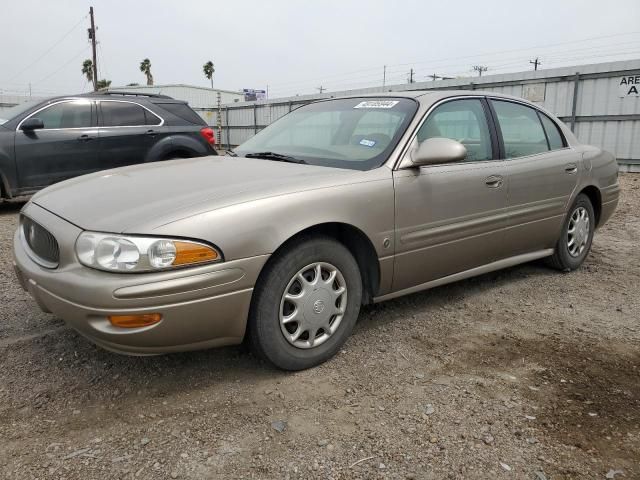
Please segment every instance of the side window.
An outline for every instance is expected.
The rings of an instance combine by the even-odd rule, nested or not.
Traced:
[[[431,112],[417,133],[417,138],[419,142],[435,137],[444,137],[456,140],[463,144],[467,149],[467,156],[465,161],[478,161],[489,160],[493,158],[490,132],[482,103],[479,99],[461,99],[444,103]]]
[[[156,104],[156,106],[160,107],[178,117],[186,121],[195,125],[206,125],[206,122],[197,114],[185,103],[164,103],[162,104]]]
[[[564,144],[563,137],[560,131],[558,126],[549,118],[545,115],[539,112],[539,116],[541,120],[548,138],[549,144],[551,150],[561,149],[564,148]]]
[[[145,115],[145,109],[138,105],[126,102],[102,101],[101,103],[102,119],[102,126],[143,126],[147,124],[147,121]]]
[[[66,102],[55,104],[33,115],[33,118],[38,118],[43,121],[45,129],[74,128],[87,128],[92,126],[91,116],[91,102],[85,101],[79,101],[75,102]]]
[[[548,151],[548,146],[546,137],[539,118],[535,110],[526,106],[512,102],[492,100],[492,103],[495,110],[502,135],[505,151],[506,158],[514,158],[531,155]]]
[[[145,109],[142,110],[144,110],[145,120],[146,120],[145,124],[151,126],[155,126],[160,125],[160,124],[162,120],[157,116],[153,113]]]

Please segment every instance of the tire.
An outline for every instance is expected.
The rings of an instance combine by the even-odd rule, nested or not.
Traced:
[[[335,355],[343,345],[355,326],[362,300],[362,281],[357,262],[345,246],[327,236],[312,236],[295,240],[269,262],[262,273],[254,290],[248,325],[248,339],[250,346],[255,353],[280,369],[293,371],[310,368],[326,361]],[[311,334],[317,327],[316,336]]]
[[[556,244],[554,254],[546,261],[550,266],[561,271],[567,272],[575,270],[580,267],[590,252],[595,228],[595,216],[593,206],[589,198],[584,194],[579,194],[571,207],[563,225],[562,232],[560,238]],[[578,231],[574,235],[569,232],[570,227],[574,226],[578,216],[589,219],[586,227],[583,219],[578,224]],[[570,245],[572,239],[575,241]],[[583,245],[577,248],[576,245]]]

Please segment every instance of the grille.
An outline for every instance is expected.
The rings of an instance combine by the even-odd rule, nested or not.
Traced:
[[[37,258],[33,259],[47,268],[54,268],[58,266],[59,260],[59,246],[54,236],[42,226],[25,216],[22,216],[22,229],[24,238],[29,248]]]

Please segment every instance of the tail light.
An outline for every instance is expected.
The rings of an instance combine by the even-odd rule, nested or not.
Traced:
[[[213,129],[209,127],[205,127],[200,130],[200,133],[211,146],[214,146],[216,142],[215,139],[215,134]]]

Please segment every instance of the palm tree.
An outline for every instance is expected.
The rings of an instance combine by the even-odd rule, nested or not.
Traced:
[[[95,90],[96,86],[94,81],[93,68],[93,63],[91,59],[85,59],[82,65],[82,74],[86,76],[87,81],[93,83],[94,87]]]
[[[153,83],[153,77],[151,71],[151,63],[149,59],[145,58],[140,64],[140,71],[146,75],[147,81],[147,85],[152,87]]]
[[[205,77],[211,81],[211,87],[213,90],[213,80],[212,78],[215,71],[215,69],[214,65],[212,61],[209,61],[203,65],[203,70]]]
[[[107,89],[110,85],[112,83],[111,80],[110,80],[103,79],[96,82],[96,87],[98,90]]]

